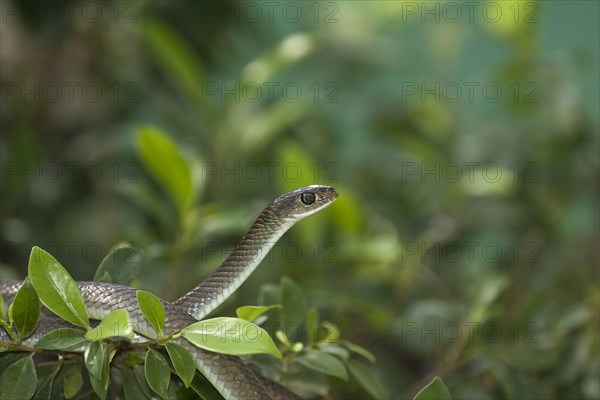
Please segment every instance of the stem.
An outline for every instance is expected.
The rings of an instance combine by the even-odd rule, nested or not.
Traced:
[[[9,324],[5,321],[0,320],[0,324],[4,327],[7,333],[13,342],[17,342],[17,338],[14,334],[13,330],[12,329],[12,323]]]

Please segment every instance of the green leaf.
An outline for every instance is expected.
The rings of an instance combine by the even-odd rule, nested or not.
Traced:
[[[89,327],[89,321],[86,307],[78,287],[75,282],[61,264],[51,255],[39,247],[34,246],[31,252],[29,261],[28,272],[29,277],[42,303],[49,309],[57,315],[77,326],[85,327]]]
[[[144,396],[150,399],[155,399],[156,397],[147,382],[145,375],[144,366],[140,365],[135,365],[133,368],[133,374],[137,382],[140,389],[144,394]]]
[[[186,388],[189,387],[194,377],[196,370],[195,362],[193,357],[187,349],[180,345],[175,343],[166,343],[166,348],[174,368],[178,375],[182,380]]]
[[[142,257],[142,252],[138,247],[126,242],[122,242],[113,246],[100,264],[94,276],[94,281],[112,283],[127,286],[129,286],[137,274],[141,265]]]
[[[324,321],[320,324],[326,331],[326,332],[322,340],[323,344],[324,343],[334,344],[339,343],[340,332],[338,327],[334,324],[328,321]]]
[[[348,380],[348,375],[344,364],[336,357],[326,353],[308,349],[306,353],[297,355],[293,360],[307,367],[326,374],[337,377],[344,380]]]
[[[290,332],[297,332],[299,336],[302,331],[301,327],[306,315],[306,301],[303,293],[301,289],[294,281],[287,277],[283,277],[281,283],[281,287],[280,302],[282,306],[280,313],[281,317],[282,329],[287,334]],[[297,341],[301,339],[300,337],[290,337],[290,341]]]
[[[150,399],[152,398],[151,394],[149,395],[141,388],[138,382],[132,369],[127,367],[120,369],[122,382],[123,382],[123,392],[125,400],[139,400]]]
[[[87,342],[87,339],[85,338],[86,332],[78,329],[70,328],[60,328],[50,332],[39,339],[34,346],[35,349],[53,350],[61,350],[63,351],[73,349],[75,350],[81,347],[81,345]]]
[[[302,368],[300,370],[292,374],[288,374],[282,378],[279,382],[285,386],[293,388],[302,393],[309,393],[319,395],[317,396],[312,396],[309,398],[316,398],[325,399],[330,393],[330,384],[328,376],[312,369]]]
[[[24,352],[5,352],[0,358],[0,375],[11,365],[16,362],[30,355]]]
[[[347,364],[348,369],[353,378],[358,382],[373,399],[385,399],[389,398],[389,394],[388,394],[379,380],[364,364],[353,360],[350,360]]]
[[[319,341],[319,331],[320,323],[319,325],[320,317],[317,309],[313,307],[308,310],[306,317],[306,332],[308,340],[308,346]]]
[[[265,306],[273,304],[279,304],[280,297],[280,289],[278,285],[268,283],[261,285],[259,290],[258,299],[258,305]]]
[[[52,390],[55,379],[61,367],[62,363],[60,362],[53,362],[55,363],[40,365],[37,369],[37,385],[35,393],[33,397],[34,400],[42,400],[40,399],[50,400],[52,397]]]
[[[32,397],[36,388],[34,382],[36,382],[37,378],[36,372],[32,356],[28,356],[19,360],[12,364],[4,371],[0,377],[0,393],[3,400],[26,400]]]
[[[146,380],[151,389],[161,397],[161,398],[166,399],[168,398],[168,390],[170,378],[170,370],[167,362],[161,354],[155,350],[151,349],[148,349],[145,359],[144,370]]]
[[[344,346],[354,353],[358,354],[362,356],[372,363],[376,363],[376,357],[369,351],[364,348],[349,341],[345,340],[342,343]]]
[[[209,381],[201,374],[196,374],[192,382],[191,386],[192,390],[198,394],[202,399],[207,400],[223,400],[223,398],[216,388],[214,388],[213,384]]]
[[[96,342],[92,342],[85,350],[84,355],[85,365],[89,373],[90,382],[94,390],[101,400],[105,400],[109,381],[110,349],[108,343],[98,341]]]
[[[169,138],[167,134],[155,127],[142,127],[137,130],[137,145],[138,153],[145,167],[167,193],[174,202],[180,217],[182,217],[191,205],[194,195],[191,170],[188,164],[173,141]]]
[[[413,400],[451,400],[450,394],[442,379],[436,376],[433,380],[420,391],[416,395]]]
[[[192,343],[201,348],[219,353],[237,355],[263,353],[272,355],[281,359],[281,354],[266,331],[254,324],[242,319],[234,318],[221,317],[194,323],[181,331],[182,335]]]
[[[29,278],[26,278],[17,292],[13,301],[12,314],[11,319],[16,327],[19,337],[23,339],[30,335],[36,328],[40,312],[40,304],[38,296],[33,287]]]
[[[175,31],[166,24],[155,21],[147,21],[144,25],[145,29],[143,32],[164,71],[178,86],[180,91],[188,95],[190,99],[201,105],[205,104],[206,100],[201,97],[204,72],[201,64],[196,56],[194,50],[185,45],[185,40],[178,36]]]
[[[0,321],[3,322],[8,322],[8,318],[7,309],[2,295],[0,292]]]
[[[240,318],[250,322],[254,321],[260,316],[266,312],[272,309],[277,308],[281,308],[281,305],[275,304],[276,305],[264,306],[243,306],[236,309],[236,315]]]
[[[165,313],[163,305],[158,297],[149,292],[137,289],[136,294],[137,301],[140,309],[146,318],[158,333],[160,337],[162,334],[163,327],[164,325]]]
[[[319,350],[333,355],[337,357],[345,362],[349,359],[350,355],[350,351],[347,349],[338,345],[334,344],[323,344],[319,346]]]
[[[134,335],[133,328],[130,322],[129,315],[127,311],[123,309],[112,310],[108,315],[107,314],[97,327],[88,330],[84,337],[91,341],[97,341],[111,337],[121,337],[132,338]]]
[[[136,208],[148,214],[155,220],[159,228],[166,236],[170,236],[178,230],[181,221],[173,217],[176,212],[175,207],[165,207],[164,199],[157,195],[157,191],[153,183],[148,180],[138,182],[134,185],[129,184],[118,186],[114,189],[134,204]]]
[[[75,364],[70,369],[67,373],[64,379],[63,388],[64,397],[67,399],[74,397],[81,390],[83,383],[83,377],[79,365]]]

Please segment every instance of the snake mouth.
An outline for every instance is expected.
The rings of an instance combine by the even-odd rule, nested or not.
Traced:
[[[317,186],[317,187],[321,193],[321,195],[323,198],[323,202],[328,204],[333,202],[334,201],[338,198],[339,194],[334,187],[328,186]]]
[[[327,191],[331,197],[332,199],[332,201],[338,198],[339,194],[333,187],[328,187]]]

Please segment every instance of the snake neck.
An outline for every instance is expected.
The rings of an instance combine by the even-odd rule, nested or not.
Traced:
[[[282,219],[273,212],[272,206],[268,206],[257,218],[250,229],[223,263],[205,280],[173,304],[179,307],[184,308],[186,312],[198,320],[203,318],[217,307],[235,291],[248,277],[256,268],[283,234],[296,223],[296,219]]]

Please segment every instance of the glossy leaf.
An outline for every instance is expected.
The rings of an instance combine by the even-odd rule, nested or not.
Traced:
[[[150,399],[155,399],[156,397],[153,391],[148,384],[147,380],[145,375],[144,366],[140,365],[135,365],[133,368],[133,374],[138,384],[139,389],[144,393],[144,396]]]
[[[447,388],[442,379],[436,376],[433,380],[420,391],[417,394],[414,398],[414,400],[451,400],[450,394]]]
[[[153,391],[158,394],[161,398],[166,399],[168,398],[168,390],[170,378],[170,370],[167,362],[161,354],[155,350],[151,349],[148,349],[145,359],[144,369],[144,373],[148,384]]]
[[[182,335],[195,345],[204,349],[220,353],[237,355],[263,353],[272,355],[281,359],[281,354],[266,331],[254,324],[242,319],[221,317],[194,323],[182,330]]]
[[[201,374],[196,374],[190,386],[192,390],[198,394],[203,400],[223,400],[223,398],[214,386]]]
[[[16,328],[20,338],[25,338],[31,334],[36,328],[40,312],[40,304],[37,293],[33,287],[29,278],[26,278],[17,292],[13,301],[13,306],[11,309],[12,314],[11,318]]]
[[[301,289],[294,281],[287,277],[282,277],[281,286],[280,302],[282,306],[280,311],[282,328],[286,333],[293,332],[302,332],[301,327],[306,315],[306,301],[303,293]],[[290,337],[290,340],[295,341],[299,340],[299,337]]]
[[[0,292],[0,321],[3,322],[8,322],[8,317],[6,305],[4,301],[3,295]]]
[[[101,400],[107,399],[106,398],[107,391],[108,389],[108,382],[109,384],[108,378],[104,381],[98,379],[90,375],[89,377],[90,383],[94,391],[98,396]]]
[[[194,196],[191,170],[187,162],[181,154],[175,143],[171,140],[167,134],[155,127],[140,127],[137,132],[137,147],[139,155],[145,167],[165,191],[174,202],[179,215],[183,216],[191,204]]]
[[[388,394],[379,380],[364,364],[353,360],[350,360],[346,365],[351,375],[363,388],[373,399],[384,399],[389,398],[389,394]]]
[[[315,370],[344,380],[348,379],[346,368],[342,362],[335,356],[325,353],[313,350],[310,350],[305,353],[299,355],[294,358],[295,361],[307,367]]]
[[[71,366],[64,379],[63,386],[63,393],[65,398],[69,399],[75,396],[81,390],[83,383],[83,376],[81,372],[81,369],[78,364],[76,364]]]
[[[2,396],[2,400],[26,400],[32,397],[36,388],[34,382],[36,382],[37,378],[36,372],[32,356],[28,356],[19,360],[12,364],[4,371],[0,377],[0,393]]]
[[[59,371],[61,367],[61,362],[54,362],[50,364],[45,364],[38,366],[36,373],[37,375],[37,385],[36,390],[33,397],[34,400],[51,400],[52,396],[52,391],[54,382]]]
[[[127,311],[123,309],[112,310],[108,315],[107,314],[97,327],[91,329],[85,334],[85,338],[91,341],[96,341],[112,337],[121,337],[132,338],[134,335],[133,328],[130,322],[129,315]]]
[[[49,309],[57,315],[77,326],[88,327],[89,323],[87,311],[86,307],[78,287],[75,282],[61,264],[51,255],[39,247],[34,246],[31,252],[29,261],[28,272],[29,277],[42,303]]]
[[[160,299],[153,294],[147,291],[137,290],[136,295],[137,301],[140,309],[146,318],[158,333],[161,335],[163,330],[165,315],[165,311]]]
[[[85,337],[86,332],[78,329],[70,328],[60,328],[50,332],[39,339],[34,346],[35,349],[53,350],[61,350],[63,351],[71,349],[76,349],[88,341]]]
[[[127,242],[122,242],[113,246],[100,264],[94,276],[94,281],[112,283],[127,286],[129,286],[138,273],[142,260],[142,251],[136,246]]]
[[[85,349],[84,357],[85,365],[89,373],[90,382],[97,395],[103,400],[105,399],[109,381],[110,349],[107,343],[96,341],[98,342],[93,342]]]
[[[281,308],[281,305],[275,304],[276,305],[264,306],[246,306],[240,307],[236,309],[236,315],[240,318],[250,322],[252,322],[269,310],[276,308]]]
[[[151,395],[147,395],[144,390],[143,391],[138,382],[132,369],[126,367],[121,369],[120,368],[122,383],[123,381],[123,394],[125,400],[141,400],[150,399],[153,397]]]
[[[182,379],[186,388],[189,387],[194,377],[196,371],[196,367],[194,359],[190,352],[181,345],[174,343],[166,343],[166,348],[177,375]]]
[[[30,355],[24,352],[8,352],[1,355],[0,360],[0,375],[11,365],[16,362]]]

